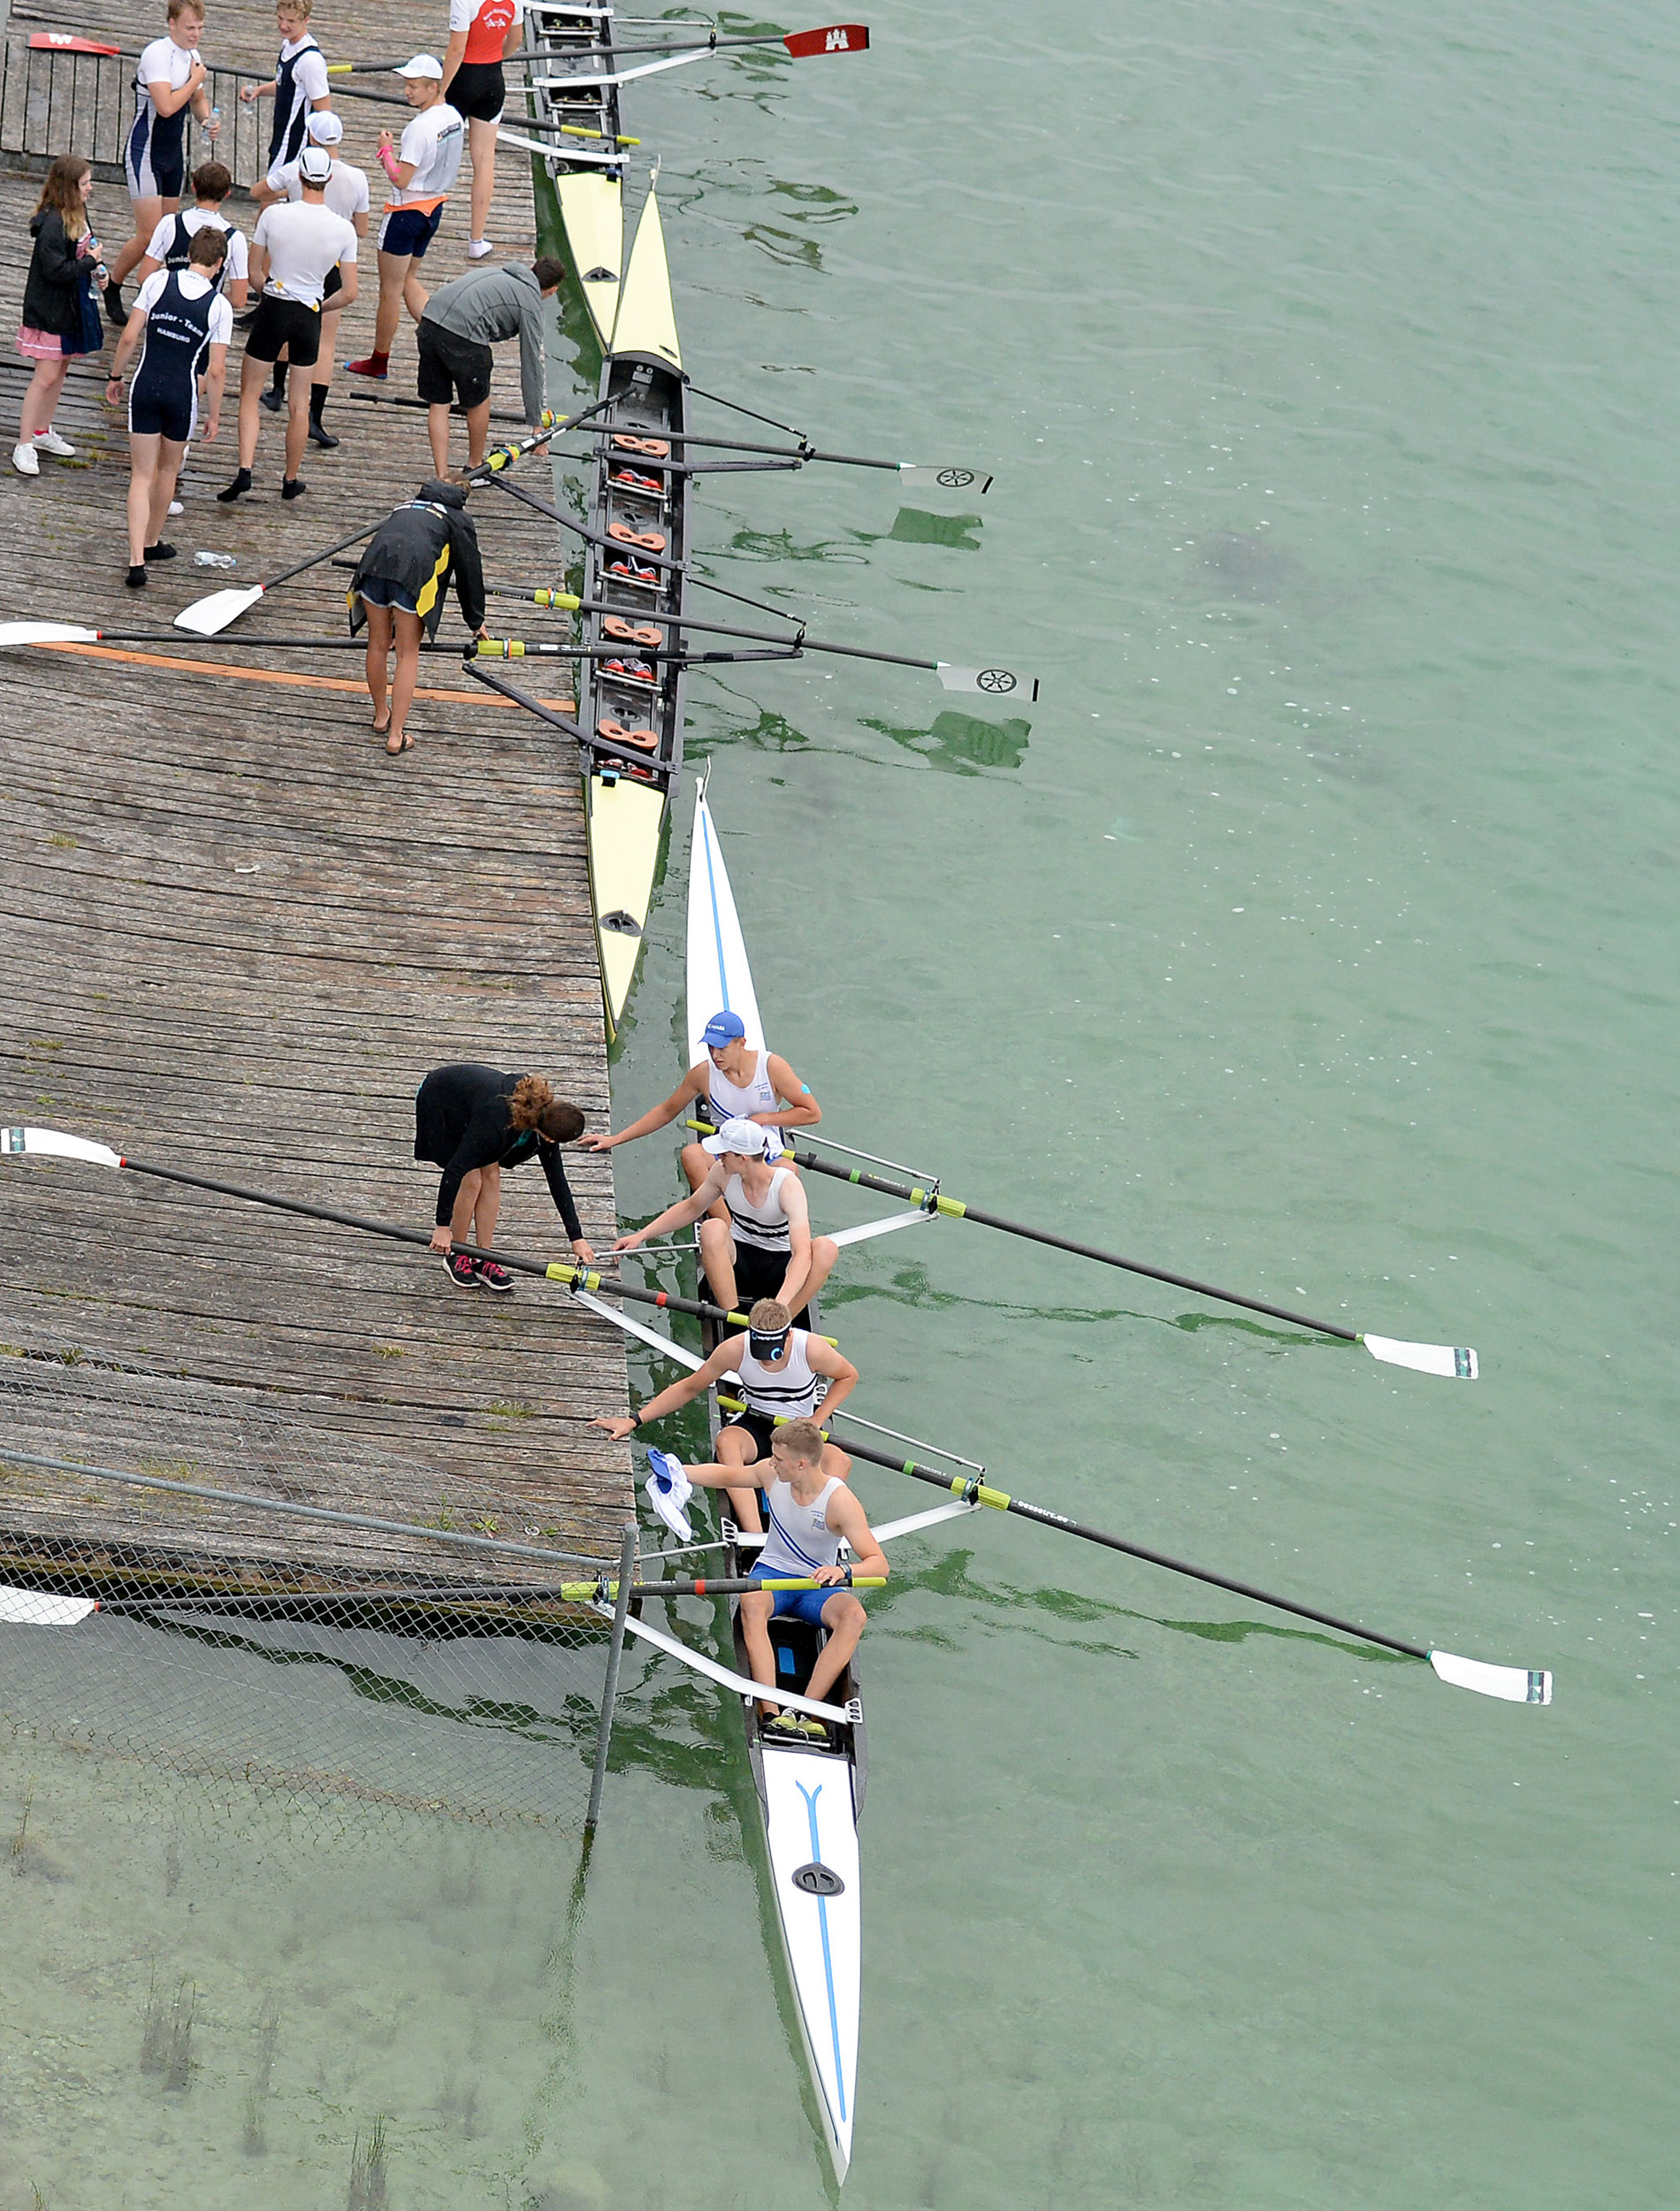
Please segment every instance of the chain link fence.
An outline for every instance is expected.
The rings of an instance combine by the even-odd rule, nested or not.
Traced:
[[[333,1423],[293,1419],[265,1392],[182,1380],[39,1341],[0,1346],[0,1729],[202,1784],[218,1822],[236,1814],[241,1797],[289,1806],[289,1822],[336,1840],[358,1823],[424,1816],[487,1825],[531,1824],[582,1831],[610,1721],[613,1641],[607,1618],[577,1596],[578,1583],[619,1572],[621,1563],[560,1551],[537,1526],[508,1530],[508,1516],[488,1488],[456,1476],[425,1521],[413,1514],[414,1471],[348,1409]],[[340,1502],[352,1468],[355,1511]]]

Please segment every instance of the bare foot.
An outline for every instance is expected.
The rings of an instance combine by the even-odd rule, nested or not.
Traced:
[[[413,746],[413,738],[408,733],[391,729],[387,737],[385,749],[388,756],[394,757]]]

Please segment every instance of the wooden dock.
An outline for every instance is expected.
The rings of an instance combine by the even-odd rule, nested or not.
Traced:
[[[0,654],[5,755],[0,783],[0,1121],[57,1126],[148,1159],[416,1227],[431,1224],[436,1171],[412,1162],[414,1089],[432,1065],[463,1057],[546,1074],[600,1127],[610,1104],[576,757],[558,735],[475,685],[448,655],[424,669],[413,753],[389,762],[370,731],[358,654],[258,647],[262,637],[344,637],[344,574],[324,566],[263,600],[225,638]],[[586,1424],[626,1402],[622,1342],[554,1291],[523,1280],[512,1298],[454,1289],[439,1260],[370,1238],[95,1168],[11,1160],[1,1167],[0,1341],[70,1358],[85,1389],[17,1392],[47,1373],[39,1360],[4,1361],[0,1445],[258,1490],[382,1517],[484,1528],[612,1557],[632,1505],[628,1453]],[[279,423],[265,415],[254,493],[230,511],[212,497],[233,470],[237,336],[221,437],[191,455],[172,536],[181,553],[140,593],[124,589],[126,434],[100,397],[110,352],[73,372],[57,422],[80,455],[26,481],[6,466],[27,364],[0,365],[0,615],[164,632],[181,605],[223,584],[262,580],[385,511],[430,472],[422,415],[347,397],[341,363],[370,343],[377,280],[370,240],[363,297],[347,317],[329,423],[344,442],[304,462],[308,497],[281,505]],[[33,1470],[0,1468],[0,1567],[45,1540],[78,1552],[137,1541],[187,1558],[210,1543],[203,1512]],[[217,1558],[436,1574],[425,1545],[233,1513],[216,1523]],[[492,490],[472,499],[491,580],[548,583],[564,565],[550,526]],[[536,1167],[505,1180],[500,1242],[531,1255],[570,1257]],[[0,178],[0,286],[15,325],[36,181]],[[534,252],[529,168],[504,150],[491,235],[508,257]],[[262,62],[273,50],[272,14],[247,3],[214,11],[215,59]],[[604,1249],[615,1223],[609,1161],[575,1152],[568,1159],[587,1233]],[[393,34],[367,6],[316,16],[331,54],[384,51]],[[426,266],[438,281],[465,268],[467,170]],[[76,18],[79,30],[127,44],[152,34],[154,11],[103,5]],[[378,130],[396,111],[345,101],[346,155],[370,169]],[[120,188],[102,183],[94,210],[108,253],[126,226]],[[387,391],[413,393],[413,329],[405,318]],[[518,409],[517,347],[500,352],[495,404]],[[472,1567],[503,1581],[550,1578],[536,1561]],[[164,1379],[154,1387],[92,1381],[115,1365]],[[233,572],[195,567],[200,547],[234,555]]]

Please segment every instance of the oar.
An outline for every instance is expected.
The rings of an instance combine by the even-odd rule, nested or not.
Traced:
[[[794,59],[867,50],[870,40],[867,27],[860,25],[834,25],[803,33],[720,39],[714,34],[707,43],[686,47],[658,46],[613,50],[615,54],[643,52],[656,53],[661,58],[608,74],[530,79],[533,88],[576,92],[613,88],[708,57],[714,52],[732,48],[782,44]],[[539,54],[529,57],[540,63],[554,57]]]
[[[812,639],[801,630],[792,639],[697,620],[689,615],[635,610],[599,601],[583,601],[582,610],[658,624],[664,627],[723,637],[783,648],[769,657],[791,659],[814,652],[936,673],[944,690],[1000,698],[1026,688],[1029,700],[1038,700],[1040,681],[997,665],[979,669]],[[759,654],[710,654],[681,657],[717,663],[757,659]],[[508,489],[585,536],[592,534],[509,485]],[[565,655],[571,648],[542,644],[528,644],[517,654]],[[580,603],[560,596],[545,601],[541,593],[520,592],[513,594],[538,603],[576,607]],[[638,552],[636,558],[648,561],[652,556]],[[694,578],[704,588],[720,588]]]
[[[996,480],[991,473],[956,464],[929,464],[838,454],[819,448],[796,432],[791,432],[800,441],[792,447],[661,431],[660,439],[668,445],[771,456],[795,467],[815,463],[857,467],[898,474],[903,479],[929,487],[970,491],[982,496]],[[597,425],[590,432],[592,436],[611,438],[630,434],[612,425]],[[681,469],[683,464],[662,463],[655,457],[652,466]],[[638,456],[627,451],[623,456],[626,465],[633,465]],[[699,397],[712,396],[690,386]]]
[[[929,1213],[967,1220],[1314,1331],[1365,1347],[1377,1359],[1431,1375],[1474,1380],[1479,1375],[1475,1350],[1394,1340],[1317,1320],[1294,1310],[1256,1299],[986,1212],[941,1193],[936,1185],[928,1188],[899,1183],[825,1160],[809,1151],[794,1151],[797,1165],[870,1190],[903,1198]],[[709,1124],[690,1121],[691,1128],[709,1128]]]
[[[126,1157],[103,1144],[64,1132],[32,1127],[0,1128],[0,1158],[22,1156],[57,1158],[120,1169],[366,1233],[411,1246],[430,1247],[429,1233]],[[662,1291],[653,1291],[572,1263],[535,1261],[503,1250],[485,1250],[457,1240],[451,1248],[475,1259],[493,1260],[514,1272],[591,1291],[605,1291],[633,1301],[722,1323],[737,1331],[748,1327],[748,1316]]]
[[[504,639],[474,639],[465,656],[515,660],[529,657],[559,658],[572,661],[607,661],[642,656],[652,662],[681,668],[721,663],[780,662],[801,658],[799,647],[746,652],[706,652],[691,654],[621,643],[599,647],[568,644]]]
[[[415,396],[381,393],[353,386],[345,396],[364,403],[427,411],[431,403]],[[492,423],[524,425],[527,418],[521,413],[508,409],[493,409],[489,417]],[[452,414],[462,417],[470,411],[457,402],[450,407]]]
[[[686,574],[686,565],[607,537],[563,513],[551,503],[534,495],[521,486],[495,476],[491,478],[497,487],[523,504],[588,542],[662,572],[673,574]],[[492,465],[488,458],[485,467]]]
[[[174,627],[206,638],[219,634],[270,591],[330,559],[334,555],[370,537],[381,524],[376,520],[263,582],[252,585],[221,589],[189,604],[174,617]]]
[[[70,643],[152,644],[177,644],[173,631],[103,631],[43,622],[0,623],[0,649],[16,646]],[[314,651],[365,651],[365,639],[333,634],[330,636],[275,636],[245,637],[228,640],[230,645],[258,648],[298,648]],[[461,653],[463,646],[439,644],[422,639],[419,648],[424,653]]]
[[[1155,1550],[1001,1491],[970,1477],[954,1477],[871,1450],[849,1436],[834,1440],[848,1454],[900,1473],[974,1503],[1012,1513],[1364,1641],[1429,1664],[1441,1679],[1504,1701],[1543,1704],[1552,1702],[1553,1676],[1549,1671],[1493,1665],[1401,1640]],[[719,1394],[718,1404],[731,1411],[745,1410],[740,1402]]]

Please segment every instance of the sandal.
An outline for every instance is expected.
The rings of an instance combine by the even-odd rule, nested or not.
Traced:
[[[390,734],[387,734],[385,749],[387,757],[393,758],[412,748],[414,740],[411,735],[405,731],[401,735],[394,746],[391,741]]]

